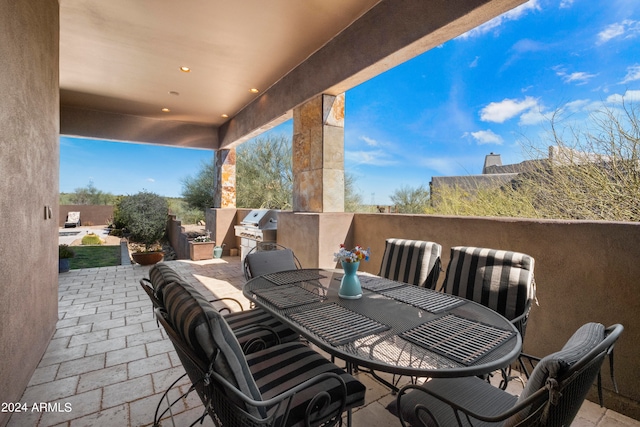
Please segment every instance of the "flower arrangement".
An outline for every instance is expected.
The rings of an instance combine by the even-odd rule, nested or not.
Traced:
[[[358,262],[362,260],[369,261],[370,250],[368,249],[364,250],[361,246],[357,245],[351,250],[347,250],[344,244],[340,244],[340,248],[338,252],[334,254],[334,261],[347,262]]]
[[[203,243],[204,242],[212,242],[211,237],[210,239],[211,233],[211,232],[207,230],[206,233],[206,235],[200,235],[196,236],[193,240],[193,242]]]

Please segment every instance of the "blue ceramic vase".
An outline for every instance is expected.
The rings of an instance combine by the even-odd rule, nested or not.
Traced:
[[[338,294],[340,298],[351,299],[357,299],[362,297],[362,291],[360,282],[357,274],[360,262],[345,262],[341,262],[344,273],[341,282]]]

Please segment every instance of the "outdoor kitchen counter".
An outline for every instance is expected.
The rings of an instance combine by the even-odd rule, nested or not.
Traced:
[[[521,349],[521,338],[514,326],[503,316],[477,303],[461,298],[375,276],[358,274],[364,292],[361,299],[342,299],[337,295],[343,270],[303,269],[264,275],[248,281],[243,288],[244,295],[294,329],[314,344],[331,354],[352,364],[395,374],[430,377],[455,377],[485,374],[506,366],[516,359]]]

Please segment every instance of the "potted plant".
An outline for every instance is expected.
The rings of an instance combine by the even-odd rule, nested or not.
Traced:
[[[66,244],[59,244],[59,273],[68,272],[70,269],[70,258],[73,258],[75,256],[75,252]]]
[[[213,255],[214,250],[215,242],[211,240],[210,236],[210,232],[207,231],[207,235],[198,236],[193,239],[189,241],[190,259],[193,260],[198,260],[211,259]]]
[[[141,249],[136,249],[132,254],[133,260],[141,265],[155,264],[163,259],[163,253],[161,249],[160,241],[164,236],[167,222],[168,206],[166,199],[152,192],[143,191],[134,195],[124,197],[118,205],[118,215],[129,234],[129,241],[141,245]]]

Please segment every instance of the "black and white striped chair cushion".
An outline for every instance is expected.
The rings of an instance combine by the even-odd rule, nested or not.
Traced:
[[[352,376],[347,373],[304,344],[297,342],[292,342],[250,354],[246,356],[248,364],[264,400],[272,398],[320,374],[331,372],[339,375],[346,382],[347,392],[346,409],[362,405],[364,401],[366,387]],[[342,387],[336,379],[327,379],[306,389],[295,395],[291,403],[291,408],[286,426],[302,426],[307,406],[312,398],[320,392],[325,391],[331,396],[330,410],[335,410],[339,408],[342,394]],[[274,425],[280,425],[277,421]],[[280,417],[282,413],[275,416]]]
[[[241,331],[249,326],[262,325],[267,326],[273,329],[277,335],[281,343],[297,340],[299,336],[296,332],[289,328],[269,314],[263,310],[258,308],[247,310],[222,314],[236,336],[242,347],[249,341],[259,339],[263,341],[266,346],[271,346],[277,343],[276,339],[270,331],[257,329]],[[195,290],[190,284],[186,282],[180,274],[164,263],[157,263],[149,271],[149,278],[153,288],[156,298],[163,308],[165,304],[163,294],[165,286],[169,283],[173,282],[177,282],[190,289]]]
[[[149,271],[149,278],[153,288],[157,300],[161,303],[163,303],[163,288],[169,283],[174,282],[184,282],[184,280],[180,274],[164,263],[157,263],[152,266]]]
[[[422,241],[391,238],[386,240],[384,253],[379,276],[406,283],[426,287],[434,288],[437,281],[440,269],[440,259],[442,251],[442,247],[438,243]]]
[[[451,259],[448,265],[443,289],[446,293],[463,297],[472,300],[492,309],[511,320],[523,314],[535,295],[533,276],[534,266],[534,259],[530,256],[522,253],[484,248],[459,246],[451,248]]]
[[[244,356],[238,342],[225,320],[206,300],[200,293],[173,281],[165,287],[165,299],[168,320],[184,341],[198,356],[209,362],[213,360],[214,370],[232,384],[236,385],[246,396],[258,401],[270,399],[320,374],[331,372],[337,374],[345,381],[347,388],[347,408],[363,405],[366,388],[360,382],[307,346],[299,342],[293,342],[276,346]],[[327,392],[331,397],[330,409],[340,408],[342,387],[340,383],[334,379],[326,379],[296,394],[289,406],[279,408],[286,411],[289,407],[287,426],[302,426],[307,407],[312,398],[321,392]],[[264,408],[258,408],[238,402],[249,413],[260,418],[270,415]],[[285,414],[275,414],[276,418]]]
[[[255,400],[261,400],[261,394],[251,374],[241,347],[233,332],[220,313],[194,288],[178,282],[172,282],[164,286],[164,299],[168,320],[182,339],[194,352],[201,360],[206,361],[205,366],[212,362],[214,370],[246,395]],[[247,411],[257,416],[262,414],[254,407],[245,407]]]

